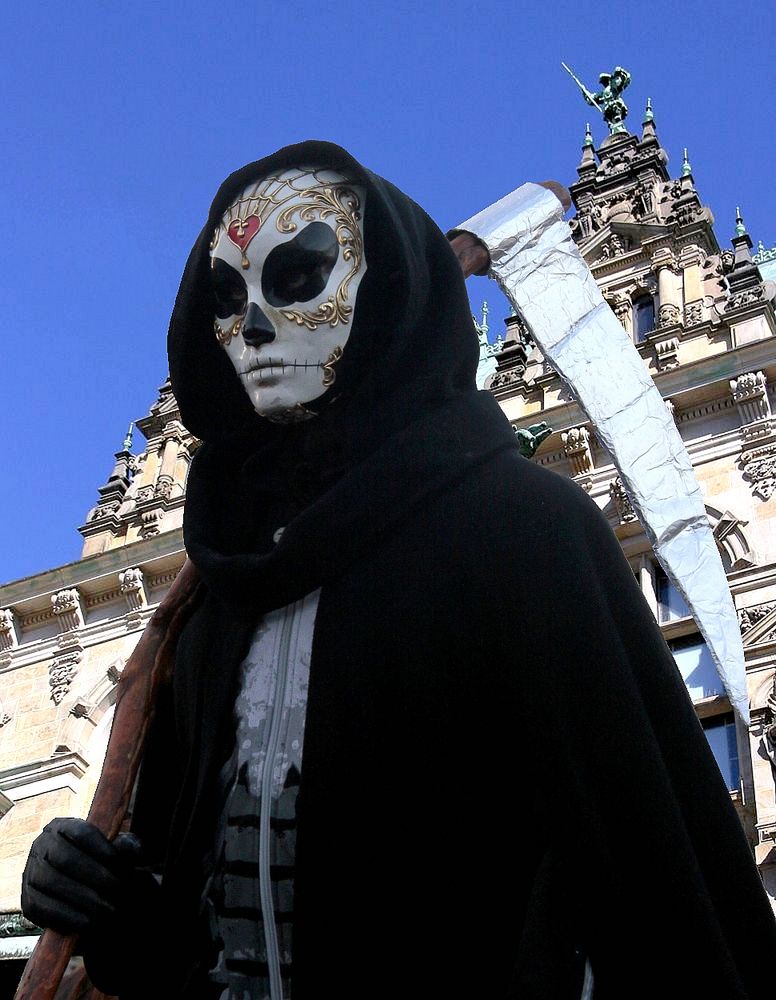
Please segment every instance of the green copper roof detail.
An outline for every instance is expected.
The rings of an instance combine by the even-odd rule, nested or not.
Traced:
[[[648,97],[644,114],[643,124],[654,121],[654,116],[652,107],[651,102],[651,98]]]
[[[134,422],[130,422],[127,433],[124,440],[122,450],[125,451],[130,451],[132,446],[133,430]]]
[[[688,156],[688,151],[685,146],[683,153],[683,162],[681,172],[682,177],[691,176],[692,174],[692,168],[689,161]]]
[[[742,236],[747,234],[747,232],[739,207],[736,207],[736,217],[735,236]]]
[[[583,147],[594,147],[594,141],[592,135],[591,126],[589,122],[585,125],[585,135],[583,143]]]
[[[755,263],[760,264],[773,261],[776,261],[776,246],[767,249],[762,240],[758,240],[757,253],[754,255],[753,259]]]

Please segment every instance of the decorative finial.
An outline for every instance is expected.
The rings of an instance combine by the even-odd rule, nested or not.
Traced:
[[[488,322],[487,321],[489,309],[487,301],[483,301],[482,306],[482,318],[480,328],[483,333],[487,334],[489,330]]]
[[[736,220],[735,233],[736,237],[743,236],[747,234],[747,232],[741,213],[740,209],[737,205],[736,210]]]
[[[589,122],[585,125],[585,135],[583,143],[583,147],[594,147],[594,141],[592,135],[591,126]]]
[[[644,115],[643,125],[654,120],[654,116],[652,107],[651,103],[651,99],[648,96]]]
[[[587,89],[581,81],[566,64],[562,63],[563,68],[567,71],[580,89],[585,100],[589,105],[599,110],[607,124],[611,135],[628,133],[624,123],[628,110],[622,98],[622,93],[629,84],[631,79],[630,73],[622,67],[616,66],[611,73],[601,73],[599,79],[602,89],[595,93]]]
[[[134,422],[130,422],[127,433],[124,440],[122,450],[127,452],[131,451],[132,443]]]
[[[685,146],[683,153],[683,162],[681,172],[681,176],[683,177],[692,176],[692,169],[688,157],[688,151]]]

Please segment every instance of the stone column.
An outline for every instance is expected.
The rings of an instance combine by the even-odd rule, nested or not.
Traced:
[[[164,442],[161,457],[161,464],[155,488],[155,495],[170,500],[174,484],[174,476],[180,443],[177,429],[173,423],[164,428]]]
[[[60,633],[57,640],[60,649],[49,666],[49,681],[51,689],[50,696],[55,705],[59,705],[67,694],[83,656],[83,649],[79,636],[79,631],[84,625],[81,597],[76,588],[61,591],[51,596],[52,611],[58,622]]]
[[[642,554],[639,559],[638,572],[638,578],[640,586],[645,598],[651,609],[657,621],[659,617],[655,578],[655,566],[653,560],[646,554]]]
[[[680,322],[681,316],[680,305],[674,270],[676,263],[673,253],[667,248],[662,248],[656,252],[652,260],[652,265],[657,274],[659,303],[658,326],[668,326]]]
[[[680,260],[683,277],[684,305],[684,325],[688,327],[701,323],[705,317],[703,303],[704,291],[701,271],[702,253],[699,245],[689,244],[682,249]]]

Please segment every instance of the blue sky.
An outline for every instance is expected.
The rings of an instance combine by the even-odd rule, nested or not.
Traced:
[[[676,176],[687,145],[701,197],[715,213],[721,243],[731,236],[738,203],[753,239],[776,245],[773,108],[776,99],[775,8],[766,2],[613,4],[570,2],[447,3],[260,2],[256,0],[44,3],[30,0],[0,20],[0,78],[4,100],[0,189],[3,193],[1,301],[4,326],[0,580],[7,581],[76,559],[82,543],[76,528],[94,502],[130,420],[145,414],[166,374],[165,333],[182,268],[216,187],[230,170],[292,141],[314,137],[334,140],[417,199],[444,229],[524,182],[552,177],[571,184],[590,111],[559,64],[563,58],[592,89],[599,73],[621,63],[632,73],[629,126],[637,130],[647,96],[651,96],[658,132]],[[490,298],[492,334],[498,333],[505,308],[486,278],[471,285],[472,303]],[[596,142],[606,129],[592,117]]]

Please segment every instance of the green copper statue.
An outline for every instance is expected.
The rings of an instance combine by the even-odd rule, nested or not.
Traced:
[[[533,457],[539,445],[548,437],[552,434],[552,428],[548,427],[547,422],[541,422],[525,428],[520,428],[516,429],[519,450],[522,455],[527,458]]]
[[[625,88],[629,85],[631,77],[629,72],[623,68],[618,66],[610,73],[602,73],[599,78],[602,89],[594,94],[588,90],[566,64],[562,65],[579,86],[587,103],[601,111],[603,117],[609,128],[610,134],[626,133],[624,121],[628,113],[628,109],[621,95]]]

